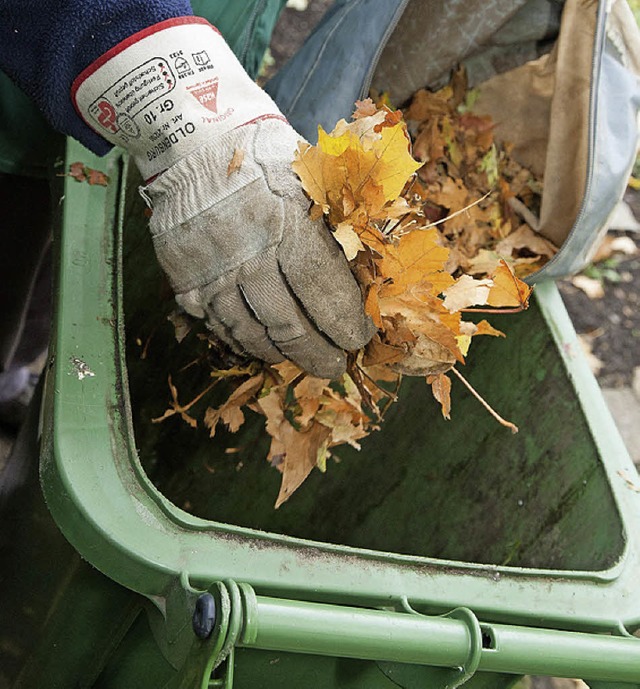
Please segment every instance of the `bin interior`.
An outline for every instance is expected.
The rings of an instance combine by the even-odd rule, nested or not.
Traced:
[[[315,470],[299,490],[278,511],[273,509],[281,474],[265,462],[269,444],[261,418],[250,413],[240,432],[231,435],[220,426],[213,441],[201,423],[195,432],[176,415],[158,424],[150,423],[169,407],[168,373],[172,375],[184,404],[211,381],[204,367],[179,370],[193,358],[195,332],[177,345],[173,326],[164,318],[173,307],[170,290],[155,261],[144,210],[133,178],[126,201],[124,232],[124,303],[130,402],[140,459],[151,480],[164,495],[181,508],[206,519],[318,541],[447,560],[559,570],[601,571],[610,568],[622,555],[626,537],[598,450],[548,325],[535,299],[527,313],[489,318],[492,324],[507,333],[507,338],[476,338],[462,372],[493,407],[521,428],[517,435],[500,426],[454,378],[452,421],[445,421],[423,378],[403,380],[399,402],[391,407],[380,430],[363,441],[361,452],[346,446],[335,449],[324,475]],[[189,411],[195,416],[226,399],[217,390]]]

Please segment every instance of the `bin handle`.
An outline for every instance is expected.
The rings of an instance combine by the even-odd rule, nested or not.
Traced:
[[[443,616],[428,616],[406,609],[402,612],[276,598],[255,594],[250,585],[226,581],[212,586],[232,590],[229,594],[238,610],[230,633],[238,647],[277,651],[346,657],[448,668],[461,667],[448,687],[453,689],[469,679],[477,670],[515,674],[549,674],[568,677],[579,676],[586,681],[635,682],[640,674],[640,640],[635,638],[493,623],[481,624],[470,609],[458,608]],[[227,636],[227,629],[218,631],[226,638],[217,648],[228,649],[232,638]],[[211,659],[211,667],[221,656]],[[489,639],[491,643],[483,644],[483,639]]]
[[[446,672],[442,677],[442,689],[456,689],[470,680],[474,675],[480,664],[483,646],[483,629],[475,614],[467,607],[460,606],[441,616],[463,622],[467,628],[468,638],[468,654],[464,663]],[[402,610],[407,613],[422,617],[426,616],[413,607],[406,596],[402,596],[399,602]],[[397,664],[392,663],[392,671],[397,677]],[[385,664],[377,663],[386,675]]]
[[[481,626],[475,614],[468,607],[458,607],[443,616],[446,617],[459,620],[465,623],[469,636],[469,653],[468,657],[463,665],[455,670],[451,681],[447,682],[446,689],[456,689],[467,682],[475,673],[479,666],[481,658],[483,646],[482,637],[483,635]]]

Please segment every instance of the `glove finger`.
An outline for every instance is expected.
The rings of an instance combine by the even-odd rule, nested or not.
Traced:
[[[207,328],[211,330],[219,340],[225,343],[238,355],[246,355],[246,352],[242,346],[233,337],[229,328],[221,321],[217,317],[209,308],[207,311],[206,322]]]
[[[250,311],[236,284],[231,284],[216,293],[210,298],[208,313],[208,323],[217,336],[228,344],[237,352],[241,353],[246,352],[270,364],[281,363],[285,358],[270,340],[265,326],[260,323]]]
[[[303,207],[299,209],[288,209],[294,217],[287,217],[290,223],[278,250],[278,261],[287,281],[316,326],[341,348],[348,351],[359,349],[368,343],[375,331],[375,325],[365,313],[361,291],[350,269],[344,253],[321,221],[311,221]]]
[[[280,351],[288,358],[312,374],[322,378],[336,378],[342,375],[346,369],[346,355],[342,350],[336,347],[313,326],[303,312],[289,288],[279,268],[275,254],[271,252],[262,256],[260,261],[250,261],[240,269],[238,278],[241,290],[247,303],[258,319],[266,326],[269,337]]]
[[[206,325],[215,335],[219,340],[226,344],[236,353],[240,355],[245,353],[242,347],[232,336],[231,332],[207,305],[209,300],[207,296],[208,292],[207,288],[201,289],[197,288],[185,293],[175,295],[176,302],[188,313],[196,318],[202,319],[206,319]]]

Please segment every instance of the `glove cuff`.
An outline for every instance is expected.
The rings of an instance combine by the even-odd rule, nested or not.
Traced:
[[[299,195],[304,196],[300,183],[290,166],[301,138],[288,124],[274,118],[252,122],[212,139],[178,162],[163,174],[139,189],[154,210],[150,223],[150,229],[154,235],[159,235],[169,229],[186,222],[249,185],[259,178],[264,178],[267,185],[274,194],[281,197]],[[243,158],[239,167],[230,173],[229,166],[236,151],[242,152]]]
[[[284,118],[271,98],[252,81],[218,31],[204,19],[196,17],[180,17],[162,22],[137,33],[117,45],[94,62],[77,77],[72,88],[72,100],[80,115],[91,128],[112,143],[124,147],[132,154],[143,176],[147,179],[154,177],[214,137],[221,136],[241,125],[265,118]]]

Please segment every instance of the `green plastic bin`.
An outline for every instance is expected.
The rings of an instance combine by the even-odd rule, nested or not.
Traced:
[[[100,160],[71,140],[65,158],[107,171],[112,181],[104,188],[64,179],[58,247],[61,260],[52,351],[45,381],[37,447],[34,434],[23,433],[17,453],[40,458],[40,480],[46,508],[34,472],[20,495],[20,518],[2,525],[4,539],[14,539],[12,561],[4,563],[0,631],[0,675],[10,687],[189,688],[381,688],[506,687],[524,673],[583,678],[593,689],[640,685],[640,541],[640,481],[591,374],[555,286],[541,283],[529,312],[495,321],[508,338],[474,343],[465,374],[521,431],[512,436],[454,385],[453,421],[445,423],[423,379],[408,380],[382,431],[366,439],[361,452],[342,451],[325,475],[313,475],[283,508],[272,510],[280,475],[265,464],[263,437],[248,423],[246,448],[231,461],[224,453],[226,436],[204,446],[196,433],[188,446],[177,425],[154,426],[162,441],[145,436],[143,419],[166,406],[166,392],[154,393],[153,363],[140,359],[132,342],[153,320],[147,301],[161,290],[147,259],[150,244],[134,174],[127,183],[127,161],[118,152]],[[212,600],[216,618],[208,638],[206,619],[193,626],[194,611]],[[179,508],[187,498],[198,517]],[[154,347],[171,339],[157,332]],[[201,471],[204,456],[216,473]]]

